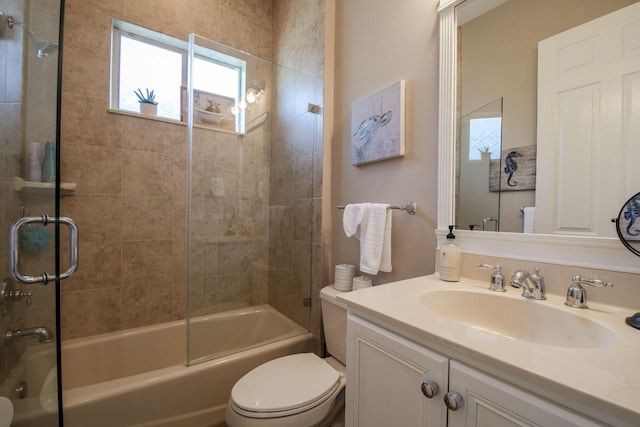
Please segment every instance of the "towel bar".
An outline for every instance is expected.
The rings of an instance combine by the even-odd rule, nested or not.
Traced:
[[[403,205],[397,206],[389,206],[389,209],[402,210],[403,210],[412,215],[416,214],[417,205],[415,202],[411,201]],[[345,209],[345,205],[340,205],[339,204],[338,209]]]

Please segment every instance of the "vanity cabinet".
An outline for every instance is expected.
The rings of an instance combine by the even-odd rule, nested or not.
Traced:
[[[447,410],[442,400],[442,394],[447,391],[448,371],[448,359],[440,355],[357,317],[349,316],[347,326],[347,376],[346,399],[346,426],[378,427],[401,426],[446,426]],[[422,390],[424,382],[425,393],[434,395],[428,399]],[[440,390],[428,390],[429,386],[434,387],[435,383]]]
[[[588,427],[601,425],[561,407],[427,348],[350,313],[347,330],[347,370],[346,425],[371,427],[382,426],[449,426],[453,427],[474,426],[490,427],[523,426],[535,425],[561,427]],[[447,396],[451,406],[455,405],[456,395],[459,400],[458,409],[448,410],[444,400]]]
[[[452,427],[475,426],[493,427],[504,426],[527,426],[532,425],[562,427],[595,427],[601,425],[533,395],[519,388],[515,387],[454,360],[450,360],[449,381],[449,391],[459,393],[462,399],[462,406],[457,410],[448,412],[448,426]]]

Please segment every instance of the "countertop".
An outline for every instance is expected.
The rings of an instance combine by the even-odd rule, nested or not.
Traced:
[[[640,425],[640,331],[626,325],[624,319],[633,314],[627,309],[589,302],[590,309],[574,309],[564,305],[564,296],[547,294],[547,300],[541,301],[525,300],[520,294],[520,290],[507,286],[507,293],[494,293],[488,290],[488,283],[464,278],[459,282],[447,282],[439,280],[436,274],[338,294],[338,300],[346,304],[350,312],[374,322],[378,321],[395,332],[430,348],[553,401],[601,421],[614,424]],[[551,304],[576,316],[587,317],[612,329],[617,338],[614,344],[600,348],[571,348],[540,344],[516,339],[457,322],[427,310],[420,302],[420,297],[430,290],[456,289],[495,294],[496,298],[521,298],[531,304]],[[521,319],[513,318],[504,318],[504,322],[517,322]]]

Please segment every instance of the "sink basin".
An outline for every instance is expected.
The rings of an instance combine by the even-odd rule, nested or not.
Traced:
[[[551,346],[571,348],[600,348],[612,345],[617,341],[617,334],[605,325],[563,308],[551,305],[549,301],[536,301],[501,293],[481,292],[462,290],[433,290],[419,296],[421,305],[426,309],[451,321],[513,339]]]

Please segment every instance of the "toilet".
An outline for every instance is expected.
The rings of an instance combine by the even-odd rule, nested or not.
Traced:
[[[272,360],[257,367],[242,377],[233,387],[226,411],[226,422],[229,427],[282,427],[331,426],[334,419],[344,408],[344,399],[346,351],[346,323],[347,313],[346,306],[336,300],[336,296],[341,293],[328,285],[320,291],[324,330],[327,348],[330,357],[321,358],[313,353],[304,353],[285,356]]]

